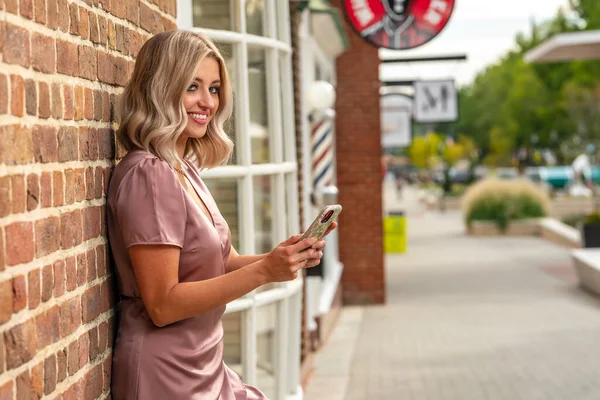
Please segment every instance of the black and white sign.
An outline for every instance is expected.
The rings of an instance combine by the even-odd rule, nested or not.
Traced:
[[[453,80],[438,80],[434,81],[418,81],[414,83],[415,94],[414,97],[414,109],[413,115],[416,122],[423,123],[451,122],[458,120],[458,104],[457,91]]]

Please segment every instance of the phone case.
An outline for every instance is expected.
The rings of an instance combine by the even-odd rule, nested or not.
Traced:
[[[320,240],[323,236],[333,221],[335,221],[338,216],[342,210],[342,206],[338,204],[339,205],[330,205],[325,207],[318,215],[303,235],[301,240],[310,237],[316,237]],[[329,215],[329,217],[325,220],[322,219]]]

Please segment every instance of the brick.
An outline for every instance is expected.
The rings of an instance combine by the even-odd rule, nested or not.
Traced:
[[[103,92],[103,98],[102,102],[103,106],[103,117],[102,121],[104,122],[108,122],[113,120],[113,116],[111,113],[110,100],[109,93],[107,92]]]
[[[115,294],[113,284],[112,278],[109,278],[101,284],[101,313],[109,311],[112,305],[116,304]]]
[[[29,294],[28,292],[29,309],[31,310],[36,308],[40,304],[41,296],[41,277],[40,279],[41,274],[39,269],[33,269],[28,274],[28,288]]]
[[[7,265],[16,265],[22,263],[28,262],[33,260],[34,253],[33,238],[33,224],[30,222],[15,222],[5,227],[6,251],[6,261]]]
[[[93,119],[96,121],[101,121],[102,117],[102,92],[97,90],[96,89],[93,93],[94,115]]]
[[[69,344],[67,352],[67,356],[68,372],[69,376],[74,375],[79,369],[79,342],[77,339]]]
[[[108,341],[108,323],[106,322],[102,322],[98,327],[98,349],[100,354],[105,353],[103,352],[107,349]]]
[[[92,167],[88,167],[85,171],[86,194],[86,200],[91,200],[93,199],[95,194],[94,179],[94,168]]]
[[[19,1],[20,0],[5,0],[4,4],[6,8],[6,11],[13,14],[18,15]]]
[[[35,321],[30,319],[25,322],[20,324],[5,332],[4,333],[4,339],[6,355],[6,361],[7,371],[18,367],[32,359],[36,352],[37,341]]]
[[[7,280],[0,282],[0,324],[7,322],[11,318],[13,311],[13,285],[12,280]]]
[[[97,327],[93,327],[88,331],[89,341],[89,356],[90,362],[94,362],[99,355],[99,344],[98,331]]]
[[[53,171],[53,206],[59,206],[64,205],[64,179],[62,171]]]
[[[43,349],[49,345],[56,342],[60,339],[60,309],[58,305],[56,305],[43,313],[38,315],[35,321],[37,333],[37,349],[39,350]]]
[[[37,86],[35,81],[29,79],[25,81],[24,89],[25,91],[25,107],[27,115],[36,115],[37,109]]]
[[[57,361],[57,382],[62,382],[65,378],[66,380],[67,372],[67,356],[66,349],[62,349],[64,350],[60,350],[56,353]]]
[[[98,21],[98,17],[95,13],[91,13],[90,15],[89,13],[89,36],[91,41],[95,44],[100,44],[100,37]]]
[[[140,26],[145,30],[153,34],[157,34],[165,30],[160,15],[144,3],[140,2]]]
[[[93,120],[94,116],[93,97],[93,92],[90,88],[85,88],[84,91],[84,115],[87,120]]]
[[[69,85],[65,85],[63,88],[63,105],[64,113],[63,118],[67,120],[73,119],[74,115],[74,96],[73,87]]]
[[[96,51],[93,47],[82,45],[78,46],[79,58],[79,73],[81,77],[87,79],[95,81],[97,77],[97,58]]]
[[[74,247],[82,242],[82,225],[81,210],[76,210],[69,213],[64,213],[60,215],[61,223],[61,249],[66,249]]]
[[[5,22],[5,38],[3,50],[3,62],[10,64],[17,64],[27,68],[30,66],[31,62],[30,53],[31,53],[30,40],[30,32],[25,28]]]
[[[83,119],[84,115],[84,96],[83,87],[79,86],[75,86],[74,89],[74,120],[78,121]]]
[[[86,253],[81,253],[77,255],[77,285],[80,286],[84,286],[87,282],[87,262]]]
[[[14,397],[14,385],[12,380],[9,380],[1,386],[0,387],[0,399],[13,399]]]
[[[112,172],[112,168],[105,168],[104,171],[104,182],[103,186],[104,190],[104,194],[106,197],[109,184],[110,178]]]
[[[58,119],[62,118],[63,112],[63,100],[61,94],[61,87],[59,83],[53,83],[51,90],[52,94],[51,113],[53,118]]]
[[[53,265],[45,265],[42,270],[42,287],[41,298],[42,302],[46,302],[50,300],[52,296],[54,288],[54,282]]]
[[[99,278],[101,278],[105,276],[107,271],[106,259],[105,250],[105,246],[103,245],[99,245],[96,249],[96,258],[97,274]]]
[[[67,280],[66,285],[67,291],[74,291],[77,287],[77,281],[76,277],[77,273],[76,261],[75,257],[70,257],[65,260],[66,268]]]
[[[173,30],[177,28],[177,26],[176,22],[170,19],[161,16],[162,24],[164,30],[167,31]]]
[[[79,33],[82,39],[88,40],[89,36],[89,23],[88,10],[83,7],[79,7]]]
[[[5,354],[4,341],[2,337],[0,337],[0,374],[3,374],[5,371]],[[6,397],[2,397],[4,394],[2,387],[0,387],[0,399],[4,399]]]
[[[88,364],[89,356],[89,337],[87,334],[83,334],[79,339],[79,352],[78,356],[79,366],[80,369],[87,365]]]
[[[19,116],[24,116],[25,94],[25,90],[24,81],[22,77],[17,75],[11,75],[11,111],[12,115]]]
[[[58,143],[57,132],[55,127],[39,125],[34,125],[32,132],[33,138],[34,154],[36,162],[40,162],[45,163],[58,161]]]
[[[20,15],[28,19],[33,19],[33,1],[31,0],[20,0]]]
[[[12,288],[13,298],[12,304],[13,312],[17,312],[25,308],[27,304],[27,290],[25,276],[21,275],[17,275],[12,280]]]
[[[38,116],[45,119],[49,118],[51,114],[50,103],[50,90],[49,85],[45,82],[39,82],[38,87],[38,95],[39,99],[38,108]]]
[[[2,74],[0,74],[0,114],[7,114],[8,112],[8,101],[9,95],[8,97],[9,90],[8,79],[6,75]]]
[[[65,204],[71,204],[75,202],[76,194],[75,170],[71,169],[67,169],[65,172]]]
[[[28,369],[25,369],[21,374],[17,376],[16,380],[17,394],[17,400],[27,400],[32,398],[31,387],[31,378]]]
[[[110,84],[124,86],[127,82],[128,79],[127,74],[127,59],[120,57],[116,57],[106,53],[98,51],[98,79],[102,82]]]
[[[103,192],[103,168],[99,166],[95,168],[95,176],[94,174],[95,181],[94,185],[95,191],[95,199],[99,199],[102,198]]]
[[[48,28],[53,29],[57,29],[58,27],[59,20],[58,11],[58,7],[59,1],[48,1],[46,5],[47,9],[47,24]]]
[[[90,136],[89,132],[90,128],[86,126],[81,126],[78,133],[79,137],[79,160],[86,161],[90,159],[90,146],[89,142]]]
[[[71,76],[78,76],[79,72],[78,63],[78,47],[76,44],[58,39],[56,41],[57,68],[57,72]]]
[[[54,297],[58,298],[62,296],[65,292],[66,282],[66,271],[65,264],[64,260],[59,260],[53,264],[54,278]]]
[[[108,48],[112,50],[116,50],[116,24],[109,20],[108,23],[108,29],[107,38],[108,42],[107,44]]]
[[[78,160],[78,139],[77,128],[73,127],[61,127],[58,132],[58,162],[74,161]]]
[[[70,25],[70,33],[73,35],[79,35],[79,10],[78,6],[74,3],[70,3],[69,5]]]
[[[48,254],[51,254],[59,249],[59,242],[60,222],[58,217],[52,216],[35,222],[36,257],[42,257]]]
[[[100,286],[96,285],[88,289],[82,296],[82,315],[84,323],[88,323],[96,318],[100,315],[101,311],[102,303],[100,290]]]
[[[30,128],[24,125],[6,125],[0,127],[0,150],[1,154],[0,159],[0,163],[3,162],[8,165],[32,163],[34,156],[32,134]]]
[[[47,395],[51,394],[56,388],[57,378],[57,374],[56,355],[52,354],[44,360],[44,393]]]
[[[129,55],[135,58],[137,56],[142,45],[142,39],[139,33],[138,33],[134,31],[130,31],[130,36],[129,51]]]
[[[47,16],[46,9],[46,1],[44,0],[35,0],[34,3],[34,9],[35,21],[43,25],[45,25],[47,21],[46,14]]]
[[[101,16],[98,16],[99,37],[99,44],[104,45],[106,45],[107,41],[108,23],[106,18]]]
[[[32,66],[35,70],[50,74],[56,72],[56,48],[54,38],[36,32],[32,32]]]
[[[43,171],[40,180],[40,204],[42,208],[52,207],[52,174],[47,171]]]
[[[109,390],[111,382],[112,362],[112,356],[110,353],[107,358],[103,361],[102,365],[103,371],[103,390],[105,391]]]
[[[80,201],[84,200],[86,196],[85,191],[86,191],[85,184],[85,180],[83,167],[78,169],[74,170],[74,175],[75,193],[75,200]]]
[[[5,175],[5,176],[0,177],[0,217],[8,216],[11,212],[12,205],[10,196],[11,194],[10,186],[11,184],[11,177]],[[101,168],[100,166],[96,169]]]
[[[37,174],[32,173],[27,176],[27,210],[31,211],[37,208],[40,200],[40,196],[39,177]]]
[[[88,240],[100,236],[100,231],[101,207],[89,207],[83,211],[84,217],[84,240]]]
[[[93,249],[88,251],[87,251],[86,255],[87,263],[87,282],[91,282],[96,279],[97,273],[96,267],[96,263],[95,250]]]
[[[84,399],[85,382],[83,378],[69,387],[67,391],[65,391],[63,395],[62,400],[75,400]]]
[[[33,367],[32,366],[31,373],[31,394],[33,399],[41,399],[44,394],[44,362],[40,362]]]
[[[98,131],[99,159],[113,159],[115,154],[114,139],[114,132],[110,129],[99,129]]]
[[[76,296],[64,302],[60,305],[61,313],[61,332],[64,338],[76,331],[79,326],[81,326],[82,321],[81,300],[80,296]]]
[[[20,213],[26,211],[26,188],[25,184],[24,175],[12,175],[11,178],[12,204],[12,213]]]
[[[127,4],[127,19],[135,25],[139,25],[139,0],[131,0],[126,2]]]

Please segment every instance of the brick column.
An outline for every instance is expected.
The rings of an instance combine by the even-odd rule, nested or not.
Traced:
[[[380,129],[379,61],[378,50],[359,37],[344,18],[344,26],[350,41],[350,48],[337,58],[336,144],[337,176],[339,191],[339,203],[345,208],[340,216],[339,244],[340,258],[345,267],[342,279],[344,304],[364,304],[383,303],[385,299],[382,216],[382,187]],[[331,4],[339,8],[343,12],[340,0],[332,0]]]
[[[112,347],[115,327],[115,298],[114,279],[110,267],[104,215],[106,188],[115,158],[115,106],[122,87],[127,81],[142,43],[155,33],[175,28],[176,0],[153,1],[63,0],[11,0],[0,3],[0,399],[50,398],[81,399],[109,398]]]

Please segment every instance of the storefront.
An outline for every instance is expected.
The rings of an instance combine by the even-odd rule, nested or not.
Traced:
[[[235,96],[235,109],[233,122],[227,129],[235,143],[235,153],[230,164],[203,173],[203,178],[214,196],[232,231],[233,244],[241,254],[265,253],[291,235],[300,231],[296,153],[292,80],[291,45],[288,1],[271,0],[179,0],[178,5],[178,28],[199,31],[214,40],[223,51],[234,86]],[[302,284],[301,279],[291,282],[267,286],[229,304],[224,318],[226,362],[242,376],[245,382],[258,386],[272,399],[301,398],[300,377],[300,359]]]

